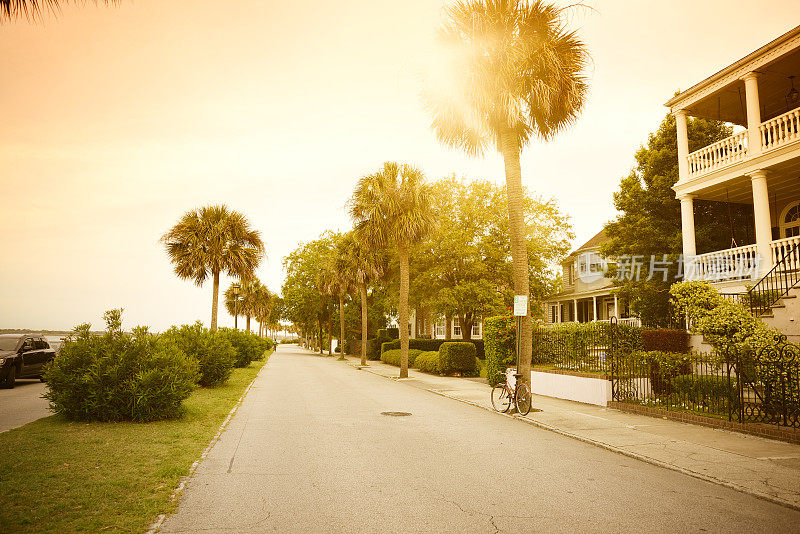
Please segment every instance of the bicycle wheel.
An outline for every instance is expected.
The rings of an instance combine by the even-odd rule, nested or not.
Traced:
[[[524,416],[528,414],[531,409],[532,398],[529,387],[524,383],[517,384],[515,400],[517,411],[520,415]]]
[[[495,410],[502,413],[507,412],[511,406],[511,400],[509,391],[504,384],[499,384],[494,386],[491,393],[491,402]]]

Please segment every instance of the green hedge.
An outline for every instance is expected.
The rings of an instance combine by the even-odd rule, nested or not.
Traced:
[[[409,348],[425,352],[430,351],[438,351],[443,343],[449,342],[460,341],[457,340],[431,339],[413,338],[409,340]],[[476,350],[476,357],[484,360],[485,356],[484,344],[483,340],[472,340],[467,342],[473,344]],[[401,340],[397,339],[387,342],[381,344],[381,351],[399,349]]]
[[[262,338],[252,333],[242,330],[238,330],[227,328],[220,328],[219,333],[230,342],[236,352],[234,367],[240,368],[248,366],[253,361],[262,360],[266,352],[272,348],[275,344],[268,338]]]
[[[439,372],[439,350],[435,351],[428,351],[422,352],[415,358],[415,367],[424,372],[438,374]]]
[[[439,349],[439,371],[443,374],[448,374],[457,372],[464,374],[474,374],[477,368],[476,353],[476,349],[474,344],[470,342],[444,342]]]
[[[388,364],[398,366],[398,368],[401,364],[401,353],[400,349],[395,349],[384,352],[381,356],[381,361]],[[408,358],[408,367],[414,367],[416,357],[423,351],[415,350],[410,350]]]
[[[513,316],[497,316],[486,318],[483,323],[484,335],[485,357],[487,372],[487,379],[492,386],[504,380],[503,374],[508,366],[514,365],[515,361],[514,347],[515,339],[515,320]]]
[[[685,330],[665,329],[655,329],[641,331],[642,349],[646,351],[661,351],[674,353],[687,354],[689,351],[689,334]]]

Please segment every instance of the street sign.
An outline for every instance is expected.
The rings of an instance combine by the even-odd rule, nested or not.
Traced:
[[[514,316],[527,316],[528,310],[528,295],[514,295]]]

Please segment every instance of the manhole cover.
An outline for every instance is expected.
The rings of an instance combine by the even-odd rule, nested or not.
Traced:
[[[404,416],[411,416],[412,414],[407,412],[393,411],[384,411],[386,412],[381,412],[382,415],[389,416],[399,417]]]

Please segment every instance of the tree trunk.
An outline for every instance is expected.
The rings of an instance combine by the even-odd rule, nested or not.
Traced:
[[[250,324],[250,319],[251,319],[250,315],[246,315],[246,329],[247,333],[251,333]]]
[[[328,355],[330,356],[333,354],[332,339],[333,317],[332,315],[332,311],[333,306],[329,309],[328,318]]]
[[[451,340],[452,338],[452,315],[445,315],[445,340]]]
[[[400,378],[404,378],[408,377],[409,339],[409,333],[408,329],[409,317],[408,303],[409,291],[409,254],[407,248],[402,245],[398,247],[400,268],[399,311],[399,335],[401,343],[401,361]]]
[[[213,289],[212,306],[212,310],[210,330],[214,333],[217,329],[218,305],[219,285],[220,281],[220,277],[219,272],[213,272]]]
[[[505,166],[509,219],[509,227],[513,265],[513,281],[515,295],[522,295],[529,296],[529,270],[527,252],[527,240],[523,209],[523,200],[524,196],[521,179],[520,155],[518,138],[513,132],[507,131],[501,134],[502,150]],[[527,314],[521,321],[518,363],[517,372],[522,375],[521,380],[530,386],[531,377],[530,366],[532,355],[532,328],[529,303]]]
[[[368,328],[367,290],[365,283],[361,283],[360,286],[361,314],[362,323],[361,360],[361,365],[365,367],[367,358]]]
[[[458,318],[461,326],[462,334],[462,341],[471,341],[473,321],[471,313]]]
[[[345,348],[344,344],[345,328],[344,300],[344,296],[341,292],[339,295],[339,304],[340,326],[340,335],[339,339],[340,355],[340,359],[345,359]]]
[[[324,329],[322,319],[318,319],[319,332],[318,336],[319,346],[319,352],[322,356],[324,350],[323,346],[324,334]]]

